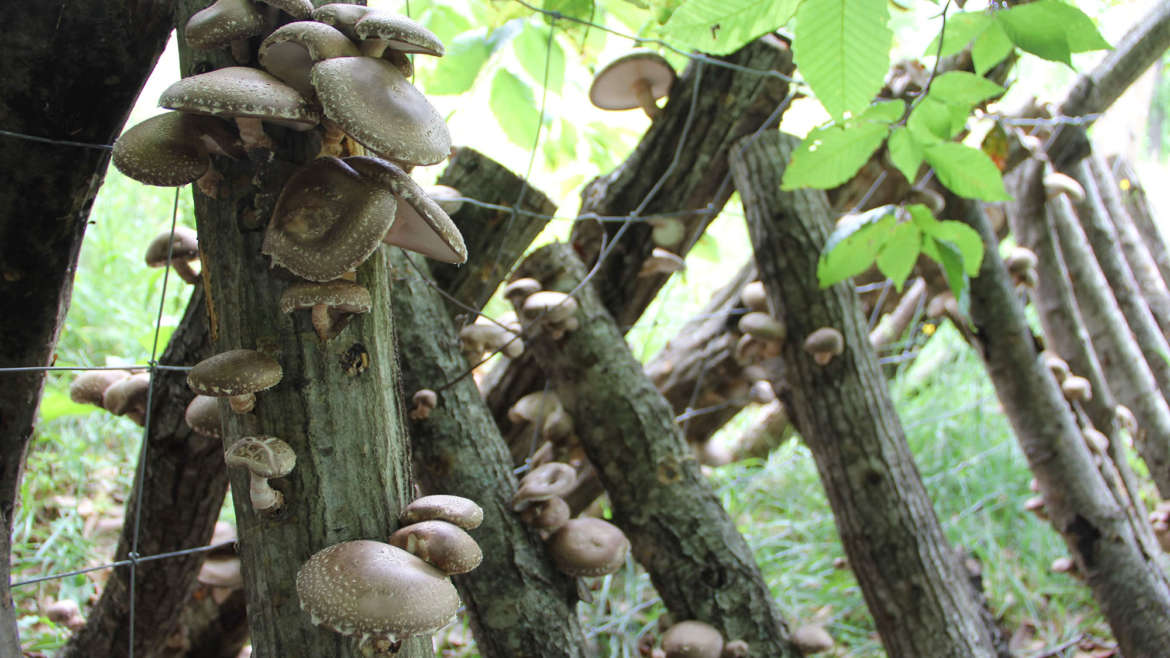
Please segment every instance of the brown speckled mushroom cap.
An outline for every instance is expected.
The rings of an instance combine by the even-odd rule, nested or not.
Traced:
[[[257,0],[260,2],[276,8],[286,13],[299,20],[305,20],[310,18],[313,10],[313,3],[309,0]]]
[[[80,373],[71,383],[69,390],[70,399],[79,404],[89,404],[101,407],[103,403],[103,394],[110,386],[130,376],[126,371],[118,370],[91,370]]]
[[[463,529],[451,523],[440,520],[427,520],[401,527],[390,536],[389,543],[405,550],[418,557],[446,574],[455,574],[466,573],[476,568],[482,562],[483,552],[473,538]]]
[[[549,462],[536,467],[521,480],[520,485],[512,500],[512,510],[519,512],[523,511],[533,504],[553,498],[567,495],[574,487],[577,476],[576,470],[568,464],[560,462]]]
[[[534,293],[526,297],[520,310],[521,315],[530,321],[539,318],[546,322],[560,322],[568,319],[576,313],[578,305],[575,299],[563,292],[546,290]]]
[[[185,413],[185,422],[191,430],[201,435],[219,439],[223,439],[222,421],[217,398],[210,396],[196,395],[187,406]]]
[[[482,523],[483,517],[483,510],[476,502],[464,497],[446,494],[434,494],[415,499],[403,509],[399,521],[404,524],[412,524],[428,520],[441,520],[446,521],[464,529],[474,529]]]
[[[141,372],[121,379],[108,387],[103,394],[102,407],[115,415],[124,415],[134,410],[144,411],[150,383],[150,374],[146,372]]]
[[[149,244],[143,259],[148,267],[163,267],[167,265],[168,252],[170,252],[172,260],[183,260],[190,261],[199,258],[199,254],[196,231],[185,226],[175,226],[173,234],[169,229],[160,233]]]
[[[185,112],[231,118],[243,117],[266,120],[299,130],[308,130],[319,123],[320,114],[303,95],[271,74],[261,70],[248,67],[235,66],[215,70],[179,80],[164,91],[159,102],[161,106]]]
[[[709,624],[695,620],[689,620],[675,623],[662,636],[662,647],[668,658],[719,658],[723,650],[724,640],[720,631]]]
[[[248,349],[236,349],[214,355],[198,363],[188,372],[187,381],[189,388],[197,394],[218,397],[236,396],[268,389],[279,383],[282,377],[282,369],[279,363],[264,353]]]
[[[295,466],[296,454],[288,444],[279,438],[271,436],[249,436],[238,439],[225,450],[225,462],[228,467],[244,466],[255,475],[262,478],[278,478],[289,474]]]
[[[786,336],[786,327],[768,313],[753,311],[743,315],[738,322],[738,331],[762,340],[783,341]]]
[[[145,184],[163,186],[179,186],[196,181],[207,172],[211,164],[209,153],[227,154],[236,157],[243,155],[226,123],[216,118],[171,111],[144,120],[124,132],[115,142],[112,154],[112,161],[119,171],[128,177]]]
[[[313,10],[312,19],[335,28],[347,36],[351,41],[356,42],[361,40],[354,29],[357,22],[373,9],[366,6],[343,3],[328,3]]]
[[[529,277],[523,277],[510,282],[505,288],[503,294],[514,306],[521,306],[526,298],[542,289],[542,284],[539,280]]]
[[[296,585],[301,607],[310,616],[313,623],[345,635],[383,638],[391,642],[415,635],[432,633],[451,621],[459,606],[458,594],[449,579],[441,572],[405,550],[376,541],[356,540],[333,545],[319,551],[309,558],[297,573]]]
[[[358,283],[342,279],[323,282],[295,282],[283,291],[279,303],[282,312],[287,313],[311,308],[317,305],[325,305],[337,311],[351,314],[368,312],[372,306],[372,298],[367,289]]]
[[[345,162],[364,177],[392,191],[398,200],[394,221],[384,237],[382,242],[421,253],[425,256],[444,262],[460,264],[467,260],[467,250],[461,232],[448,215],[407,173],[394,164],[378,158],[362,156],[345,157]]]
[[[821,365],[827,364],[832,357],[843,352],[844,348],[844,339],[839,330],[831,327],[821,327],[807,336],[802,348],[807,352],[814,355],[816,362]]]
[[[355,44],[340,31],[326,24],[314,21],[296,21],[282,26],[265,38],[259,49],[259,63],[268,71],[295,89],[306,98],[315,98],[316,94],[310,82],[310,70],[316,62],[334,57],[359,56],[360,52]]]
[[[589,92],[590,101],[598,108],[609,110],[626,110],[640,107],[640,102],[634,89],[635,83],[639,80],[647,80],[653,98],[658,99],[667,95],[676,78],[676,74],[668,62],[659,54],[648,51],[636,51],[612,61],[595,76]]]
[[[549,539],[548,546],[558,568],[565,574],[576,577],[605,575],[614,573],[623,565],[630,546],[629,542],[620,529],[607,521],[590,517],[579,517],[570,520]]]
[[[312,69],[311,80],[321,102],[326,116],[334,121],[359,142],[383,158],[418,165],[436,164],[447,157],[451,149],[451,138],[442,116],[396,67],[384,60],[367,57],[338,57],[319,62]]]
[[[418,53],[441,57],[445,51],[444,46],[436,35],[416,21],[408,17],[385,11],[374,10],[366,13],[355,25],[354,29],[359,38],[364,41],[377,40],[385,44],[378,44],[379,49],[389,48],[406,53]],[[363,42],[363,50],[367,46]]]
[[[228,46],[232,41],[243,40],[262,34],[265,28],[264,16],[251,0],[217,0],[215,3],[191,15],[186,25],[184,35],[188,46],[194,49],[201,50],[213,49]]]
[[[339,159],[332,157],[320,157],[295,172],[288,180],[278,200],[263,241],[262,252],[272,258],[273,264],[284,267],[303,279],[314,281],[330,281],[356,268],[377,249],[394,219],[397,202],[392,192],[371,183]]]
[[[532,504],[520,513],[520,518],[525,524],[537,529],[542,539],[546,539],[566,524],[572,515],[569,504],[562,498],[557,495],[546,500]]]

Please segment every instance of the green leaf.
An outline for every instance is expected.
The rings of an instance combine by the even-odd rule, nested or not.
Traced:
[[[876,264],[881,273],[892,280],[897,291],[901,292],[903,286],[906,279],[912,271],[920,253],[921,233],[919,228],[913,222],[904,222],[897,224],[877,255]]]
[[[956,220],[943,220],[938,222],[935,229],[929,232],[935,239],[945,241],[955,246],[961,255],[964,270],[968,276],[973,277],[978,276],[984,253],[984,244],[978,233],[968,225]]]
[[[784,172],[781,186],[783,190],[793,190],[805,187],[828,189],[848,181],[865,163],[886,137],[889,129],[887,124],[870,121],[859,121],[816,129],[811,132],[794,152],[792,161]]]
[[[882,86],[889,64],[889,53],[892,41],[892,32],[888,26],[888,8],[886,0],[804,0],[797,11],[797,29],[793,44],[795,63],[817,98],[833,118],[840,121],[848,114],[856,115],[866,108]]]
[[[594,4],[593,0],[544,0],[542,4],[542,8],[547,11],[554,12],[559,12],[563,15],[587,21],[591,21],[594,17]],[[546,21],[551,23],[556,20],[552,17],[546,15]]]
[[[420,15],[420,22],[431,31],[445,44],[453,41],[460,35],[473,29],[473,25],[471,21],[450,6],[436,5],[422,11]]]
[[[1078,53],[1111,48],[1110,44],[1101,35],[1092,19],[1077,7],[1067,3],[1054,0],[1041,0],[1041,4],[1055,16],[1057,22],[1065,28],[1068,45],[1071,52]]]
[[[1047,60],[1061,62],[1071,67],[1071,52],[1064,27],[1054,21],[1052,13],[1042,1],[1018,6],[994,14],[996,20],[1013,43],[1021,49]]]
[[[907,122],[907,127],[918,141],[927,144],[949,139],[960,130],[965,122],[966,115],[964,114],[959,125],[955,125],[955,115],[951,108],[944,103],[925,96],[912,110]]]
[[[894,100],[880,101],[870,106],[859,118],[859,120],[866,121],[874,121],[884,123],[892,123],[900,120],[905,112],[906,105],[905,102],[899,99]]]
[[[937,260],[941,266],[951,290],[956,300],[959,311],[963,316],[968,317],[970,313],[970,281],[964,270],[962,262],[963,258],[956,246],[946,241],[930,240],[933,244]]]
[[[443,57],[439,58],[434,68],[425,77],[423,86],[427,94],[450,95],[465,93],[471,89],[480,71],[493,52],[493,47],[484,30],[461,34],[450,42]]]
[[[981,76],[1005,59],[1012,51],[1014,46],[1007,34],[999,23],[992,21],[988,28],[979,35],[972,46],[972,56],[976,74]]]
[[[989,157],[981,151],[956,142],[946,142],[927,146],[924,151],[925,160],[933,167],[941,183],[960,196],[986,201],[1004,201],[1012,199],[1005,190],[1001,174]]]
[[[908,129],[901,126],[894,128],[888,140],[887,147],[891,161],[894,165],[905,177],[911,184],[916,180],[918,171],[923,161],[922,149]]]
[[[74,403],[67,394],[57,390],[47,389],[41,399],[39,407],[40,421],[50,421],[63,416],[72,415],[87,415],[97,410],[96,406]]]
[[[944,58],[962,51],[973,40],[979,37],[995,21],[988,13],[981,12],[960,12],[947,17],[943,38],[942,51],[938,51],[939,45],[937,36],[927,47],[924,54],[928,56],[939,55]]]
[[[968,113],[972,107],[984,101],[1002,95],[1006,90],[995,82],[968,72],[958,71],[944,73],[939,76],[931,83],[928,96],[944,103],[966,106]]]
[[[513,50],[519,62],[531,77],[539,84],[546,80],[546,61],[547,63],[547,87],[554,92],[560,94],[563,84],[565,69],[565,54],[554,37],[550,42],[550,27],[539,24],[528,22],[512,42]]]
[[[872,265],[877,254],[893,232],[896,222],[893,206],[885,205],[860,214],[843,216],[826,242],[818,261],[817,274],[820,287],[825,288],[864,271]]]
[[[796,10],[799,0],[688,0],[675,10],[662,29],[663,37],[670,42],[711,54],[725,54],[733,52],[762,34],[775,30],[787,22]]]
[[[489,105],[499,124],[508,138],[514,143],[524,148],[532,148],[537,136],[539,114],[532,90],[524,81],[508,71],[501,69],[496,72],[492,84]]]

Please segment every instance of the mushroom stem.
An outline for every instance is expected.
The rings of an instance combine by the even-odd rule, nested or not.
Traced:
[[[650,81],[644,78],[639,78],[632,83],[632,88],[636,95],[640,105],[646,115],[653,121],[660,114],[660,110],[656,103],[651,90],[651,85]]]
[[[274,145],[263,129],[262,120],[258,118],[250,117],[236,117],[235,119],[239,133],[245,149],[252,149],[261,148],[272,150]]]
[[[271,487],[267,478],[260,476],[250,471],[250,499],[254,510],[258,512],[273,512],[279,509],[283,503],[283,496],[281,492]]]
[[[336,335],[333,319],[329,306],[326,304],[315,304],[311,310],[312,326],[313,326],[319,339],[324,342]]]
[[[329,119],[322,119],[322,125],[324,128],[324,132],[321,149],[317,157],[331,156],[339,157],[343,154],[342,141],[345,136],[344,130],[335,122]]]
[[[223,180],[223,176],[213,167],[209,167],[206,173],[194,182],[199,190],[205,195],[214,199],[218,198],[219,192],[219,187]]]
[[[362,56],[376,58],[381,58],[389,45],[388,40],[374,38],[372,39],[363,39],[360,44],[360,49]]]
[[[255,395],[251,393],[239,395],[229,397],[229,404],[233,411],[240,414],[245,414],[253,411],[255,400]]]
[[[178,260],[172,260],[172,267],[177,275],[186,283],[192,285],[196,284],[201,276],[192,269],[189,262],[185,260],[180,259]]]

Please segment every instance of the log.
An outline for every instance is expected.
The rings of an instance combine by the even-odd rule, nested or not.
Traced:
[[[1121,198],[1133,221],[1142,241],[1147,247],[1164,282],[1170,282],[1170,252],[1154,217],[1154,213],[1142,183],[1132,165],[1121,156],[1110,156],[1107,160],[1110,171],[1120,184],[1124,180],[1125,186],[1122,190]]]

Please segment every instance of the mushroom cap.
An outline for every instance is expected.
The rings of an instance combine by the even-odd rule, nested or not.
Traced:
[[[662,647],[666,654],[667,658],[719,658],[722,652],[724,644],[723,636],[719,630],[707,623],[695,620],[689,620],[675,623],[662,636]]]
[[[1085,377],[1074,375],[1070,375],[1061,382],[1061,389],[1065,397],[1071,400],[1082,401],[1090,400],[1092,396],[1092,390],[1091,383]]]
[[[262,34],[265,28],[264,14],[249,0],[218,0],[211,5],[191,15],[186,25],[184,34],[188,47],[199,50],[206,50],[228,46],[232,41],[241,40]]]
[[[507,413],[508,419],[514,423],[533,422],[541,422],[556,411],[563,408],[558,396],[554,391],[536,391],[520,397],[510,408]]]
[[[519,487],[512,499],[512,507],[514,511],[520,512],[537,503],[548,500],[554,497],[562,497],[567,495],[573,490],[577,477],[577,472],[571,465],[560,462],[548,462],[535,468],[522,479]]]
[[[187,406],[185,413],[185,422],[192,431],[204,436],[221,439],[223,438],[222,422],[217,399],[211,396],[201,395],[196,395]]]
[[[199,258],[199,254],[196,231],[185,226],[175,226],[173,233],[168,230],[157,235],[148,246],[144,257],[145,263],[148,267],[163,267],[167,266],[168,251],[170,251],[172,259],[189,261]]]
[[[281,10],[299,20],[305,20],[310,18],[313,10],[313,3],[309,0],[258,0],[258,1]]]
[[[836,355],[842,353],[844,349],[844,340],[842,334],[837,329],[830,327],[822,327],[809,334],[804,343],[804,351],[811,353],[824,353]]]
[[[339,30],[324,23],[313,21],[295,21],[282,26],[266,37],[259,48],[258,60],[263,68],[295,89],[306,98],[315,98],[316,93],[310,81],[310,71],[316,62],[334,57],[359,56],[360,52],[355,44]]]
[[[212,356],[196,364],[188,373],[187,382],[190,389],[197,394],[219,397],[242,395],[268,389],[279,383],[282,377],[282,369],[279,363],[264,353],[248,349],[235,349]]]
[[[1030,249],[1023,247],[1014,247],[1005,259],[1005,263],[1009,272],[1014,275],[1022,275],[1025,271],[1036,268],[1038,261],[1036,254]]]
[[[616,572],[624,563],[630,545],[628,540],[619,528],[606,521],[590,517],[578,517],[570,520],[549,539],[548,545],[555,563],[562,572],[574,577],[607,575]]]
[[[274,478],[286,476],[295,468],[296,455],[292,448],[284,441],[274,436],[249,436],[240,438],[225,450],[225,462],[228,467],[241,466],[248,468],[254,475],[264,478]]]
[[[390,536],[389,543],[405,550],[423,560],[446,574],[455,574],[466,573],[476,568],[482,562],[483,552],[473,538],[465,530],[454,524],[441,520],[427,520],[401,527]]]
[[[243,587],[241,560],[238,556],[222,556],[220,557],[209,557],[205,559],[197,576],[197,582],[203,585],[211,587],[221,587],[235,589]]]
[[[345,635],[373,636],[393,641],[413,635],[432,633],[451,621],[459,606],[458,594],[446,575],[405,550],[376,541],[355,540],[329,546],[310,557],[298,571],[296,582],[301,608],[310,615],[313,623]]]
[[[1062,194],[1066,194],[1075,205],[1083,202],[1085,198],[1085,193],[1083,188],[1077,180],[1065,174],[1058,172],[1052,172],[1047,174],[1043,178],[1043,185],[1045,189],[1047,198],[1052,199]]]
[[[255,68],[236,66],[219,69],[181,79],[164,91],[159,102],[161,106],[185,112],[231,118],[241,117],[262,119],[300,130],[311,128],[319,123],[320,113],[302,94],[270,73]]]
[[[357,22],[369,12],[373,11],[370,7],[345,3],[329,3],[316,8],[312,13],[312,19],[335,28],[347,36],[351,41],[356,42],[361,40],[354,28]]]
[[[681,256],[661,247],[655,247],[650,255],[643,263],[638,276],[647,276],[655,274],[668,274],[686,270],[686,262]]]
[[[369,312],[372,306],[372,298],[367,289],[358,283],[342,279],[321,282],[295,282],[284,290],[279,301],[281,311],[286,314],[299,310],[309,309],[318,305],[324,305],[339,312],[355,314]]]
[[[483,517],[483,510],[476,502],[464,497],[446,494],[434,494],[415,499],[403,509],[400,515],[400,522],[404,524],[413,524],[429,520],[440,520],[448,522],[464,529],[474,529],[482,523]]]
[[[590,101],[598,108],[608,110],[621,110],[639,108],[640,104],[634,89],[634,83],[642,78],[648,82],[653,98],[658,99],[667,95],[676,78],[675,71],[661,55],[651,51],[635,51],[611,62],[596,75],[590,88],[589,95]]]
[[[768,313],[768,302],[767,293],[763,282],[759,280],[755,280],[745,285],[741,292],[741,298],[745,306],[751,311]]]
[[[407,53],[420,53],[435,56],[442,56],[445,51],[443,44],[435,34],[413,19],[386,11],[374,10],[368,12],[355,23],[354,31],[361,40],[374,39],[385,41],[388,48]]]
[[[529,277],[522,277],[511,282],[506,286],[503,292],[504,297],[509,300],[515,305],[520,306],[526,298],[531,295],[542,290],[543,285],[539,280]]]
[[[369,180],[390,190],[397,199],[396,213],[392,224],[383,238],[384,243],[415,251],[433,259],[456,264],[466,262],[467,250],[461,232],[448,215],[408,174],[396,165],[379,158],[363,156],[345,157],[345,163]]]
[[[378,155],[392,160],[419,165],[437,164],[448,156],[451,149],[451,138],[442,116],[395,66],[384,60],[367,57],[338,57],[318,62],[312,69],[311,80],[321,102],[326,116],[341,126],[345,132]]]
[[[752,311],[743,315],[738,322],[738,328],[741,332],[763,340],[782,341],[786,338],[786,327],[766,312]]]
[[[527,296],[524,300],[520,312],[526,319],[530,321],[540,317],[547,322],[562,322],[573,316],[577,312],[578,305],[575,299],[566,293],[555,291],[542,290]]]
[[[834,645],[833,639],[823,627],[815,624],[807,624],[797,628],[792,635],[792,643],[805,655],[822,652],[832,649]]]
[[[103,403],[103,394],[112,385],[130,376],[128,372],[120,370],[92,370],[83,372],[71,382],[69,390],[70,399],[74,402],[81,404],[89,404],[101,407]]]
[[[210,117],[171,111],[146,119],[127,130],[115,141],[112,158],[115,167],[126,176],[144,184],[162,186],[179,186],[196,181],[210,169],[209,152],[238,155],[238,147],[234,145],[237,139],[222,121]]]
[[[1070,376],[1071,372],[1068,363],[1058,355],[1052,352],[1046,350],[1040,354],[1044,364],[1050,371],[1058,382],[1062,382]]]
[[[425,188],[426,194],[442,208],[444,212],[450,216],[456,214],[463,206],[462,195],[457,189],[446,185],[436,184]]]
[[[567,502],[559,496],[555,496],[543,501],[536,502],[520,512],[521,520],[526,524],[538,530],[544,539],[564,526],[571,517],[571,510]]]
[[[134,410],[144,410],[150,385],[150,374],[146,372],[140,372],[121,379],[108,387],[103,394],[102,407],[115,415],[124,415]]]
[[[298,170],[289,178],[278,199],[262,245],[262,252],[271,257],[274,265],[280,265],[302,278],[314,281],[330,281],[356,268],[377,249],[393,221],[397,202],[391,192],[368,181],[338,158],[320,157]]]

